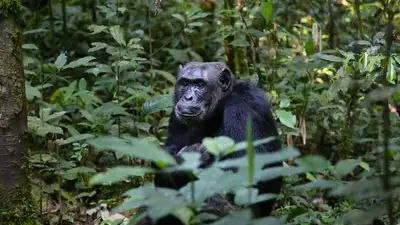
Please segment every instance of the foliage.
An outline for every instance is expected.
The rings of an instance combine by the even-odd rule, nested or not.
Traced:
[[[188,224],[195,224],[211,215],[196,213],[204,206],[203,200],[218,193],[223,194],[230,190],[236,193],[235,202],[244,207],[214,224],[369,224],[378,217],[387,222],[400,221],[400,216],[393,213],[399,208],[399,173],[400,163],[398,114],[389,112],[388,103],[392,106],[398,102],[397,76],[400,70],[400,50],[398,35],[387,35],[398,31],[400,22],[399,5],[393,1],[319,1],[315,0],[247,1],[154,1],[77,1],[50,1],[49,5],[38,1],[25,2],[21,17],[24,28],[24,64],[26,80],[26,95],[30,104],[28,118],[34,190],[45,220],[89,224],[80,217],[78,206],[88,208],[105,203],[135,220],[145,214],[136,214],[137,207],[145,203],[151,207],[144,213],[156,218],[172,212]],[[284,147],[279,153],[264,155],[251,155],[241,160],[220,162],[207,169],[198,169],[199,155],[192,153],[184,154],[185,162],[179,165],[158,147],[165,141],[171,104],[171,95],[179,65],[193,60],[200,61],[227,61],[239,78],[257,82],[271,103]],[[149,167],[149,161],[172,165],[168,170],[184,169],[193,172],[199,179],[179,190],[155,189],[151,184],[151,175],[157,172]],[[227,137],[215,137],[202,140],[208,151],[225,153],[248,148],[265,140],[256,140],[236,144]],[[279,196],[266,195],[256,196],[256,191],[248,186],[262,179],[271,179],[280,175],[285,175],[285,186]],[[251,221],[247,205],[262,198],[278,198],[275,213],[270,217]],[[270,163],[285,159],[283,167],[261,170],[261,163]],[[234,165],[241,166],[238,174],[222,173],[221,168]]]

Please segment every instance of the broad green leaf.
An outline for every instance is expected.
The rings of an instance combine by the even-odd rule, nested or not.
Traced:
[[[339,175],[340,176],[344,176],[350,173],[354,170],[354,168],[358,166],[361,161],[362,160],[356,159],[346,159],[338,162],[335,167],[335,173]]]
[[[77,60],[71,62],[62,68],[65,69],[70,68],[74,68],[82,66],[88,66],[90,61],[95,60],[93,59],[97,59],[95,57],[91,56],[88,56],[81,58]]]
[[[275,112],[277,115],[281,123],[288,127],[293,128],[294,130],[296,123],[296,118],[292,113],[285,110],[276,110]]]
[[[311,41],[307,41],[305,44],[305,49],[307,56],[309,56],[313,54],[314,52],[314,46],[313,41],[309,40]]]
[[[26,50],[39,50],[39,49],[35,44],[29,43],[27,44],[22,45],[22,48]]]
[[[75,80],[69,84],[65,92],[64,96],[64,100],[67,101],[72,97],[72,95],[76,88],[77,82],[77,80]]]
[[[46,136],[48,134],[63,134],[63,130],[59,127],[58,127],[45,123],[45,124],[37,129],[37,134],[42,137]]]
[[[207,16],[211,14],[209,13],[203,12],[199,12],[195,14],[190,16],[189,17],[190,20],[193,20],[207,17]]]
[[[151,173],[155,171],[154,169],[148,168],[137,167],[119,166],[121,167],[117,167],[109,169],[105,172],[96,174],[91,178],[89,182],[92,185],[101,184],[108,183],[106,184],[111,184],[122,181],[132,176],[142,176],[146,173]]]
[[[254,162],[254,167],[255,169],[259,169],[266,165],[275,163],[280,162],[298,157],[301,153],[299,151],[293,148],[285,148],[278,151],[279,152],[267,153],[255,153]],[[239,167],[246,168],[249,166],[248,163],[248,159],[245,157],[241,158],[238,158],[221,161],[217,163],[216,162],[216,166],[220,168],[224,168]]]
[[[394,64],[393,60],[394,61],[392,57],[390,57],[388,61],[387,70],[386,78],[390,83],[395,84],[396,74],[396,72],[394,68]]]
[[[110,28],[110,32],[113,37],[115,41],[121,45],[126,46],[126,42],[125,42],[123,33],[119,25],[115,25],[117,26],[113,26]]]
[[[50,115],[49,114],[47,118],[45,118],[46,123],[47,122],[51,120],[58,119],[63,116],[66,112],[67,111],[60,111],[62,112],[57,112]]]
[[[175,159],[169,154],[158,147],[152,144],[137,138],[129,137],[125,137],[129,140],[108,136],[104,137],[100,137],[93,139],[89,140],[88,143],[101,150],[112,150],[128,156],[142,158],[142,159],[151,160],[158,162],[161,162],[169,164],[176,164]]]
[[[82,77],[79,81],[78,85],[78,89],[81,91],[86,91],[87,89],[87,81],[83,78]]]
[[[113,72],[110,66],[105,64],[97,64],[96,66],[85,71],[85,73],[91,73],[95,75],[96,76],[101,73],[107,73],[112,74]]]
[[[368,171],[370,170],[370,167],[368,163],[362,161],[362,162],[359,163],[359,166],[365,170]]]
[[[248,42],[246,40],[238,39],[236,40],[235,40],[231,42],[230,41],[230,45],[238,47],[245,47],[250,46]]]
[[[199,27],[203,26],[204,23],[202,22],[192,22],[187,25],[190,27]]]
[[[55,62],[56,67],[60,70],[61,70],[66,63],[67,62],[67,58],[65,53],[61,53],[57,58]]]
[[[150,114],[155,113],[160,111],[169,109],[172,107],[172,103],[171,96],[169,95],[158,95],[160,96],[155,96],[149,99],[144,103],[143,110],[145,114]]]
[[[90,44],[94,47],[91,47],[88,51],[89,53],[99,51],[99,50],[104,49],[110,46],[106,43],[100,42],[94,42]]]
[[[322,171],[330,167],[331,165],[331,163],[323,157],[322,156],[306,155],[308,156],[304,156],[295,160],[296,164],[303,168],[304,168],[305,171],[312,172],[316,171],[317,172]]]
[[[325,60],[332,62],[338,62],[342,63],[344,60],[343,58],[331,55],[324,54],[320,53],[315,54],[317,55],[317,57],[322,59]]]
[[[219,155],[219,153],[229,148],[232,148],[235,144],[235,143],[231,138],[223,136],[218,136],[220,137],[212,138],[207,138],[209,137],[204,138],[202,142],[204,146],[205,146],[207,150],[215,155]]]
[[[241,205],[245,205],[253,202],[253,200],[257,197],[258,193],[258,189],[256,188],[241,188],[237,190],[236,189],[234,200],[236,204]]]
[[[267,1],[262,3],[261,6],[261,13],[265,20],[267,24],[271,22],[272,20],[273,10],[272,1],[270,0]]]
[[[93,24],[88,27],[88,29],[93,32],[90,34],[96,34],[102,32],[108,32],[107,29],[109,28],[103,25],[95,25]]]
[[[279,108],[286,108],[290,106],[290,100],[288,99],[282,99],[280,102]]]
[[[60,139],[55,141],[55,143],[61,146],[62,145],[68,144],[80,141],[89,139],[95,137],[95,135],[91,134],[80,134],[73,136],[64,140]]]
[[[178,14],[172,14],[172,16],[176,18],[182,22],[184,23],[185,21],[185,19],[182,15]]]
[[[35,154],[30,157],[30,161],[33,163],[56,163],[58,160],[54,157],[48,154]]]
[[[97,122],[95,121],[95,117],[86,110],[83,109],[81,110],[80,111],[82,115],[83,116],[89,121],[92,123],[93,123]]]
[[[30,83],[27,81],[25,81],[25,85],[26,95],[27,100],[30,101],[34,99],[34,97],[38,97],[36,98],[40,99],[42,98],[42,95],[38,88],[34,87],[32,87]]]

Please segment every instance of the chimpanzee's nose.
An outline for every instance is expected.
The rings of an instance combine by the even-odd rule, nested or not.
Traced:
[[[184,98],[186,101],[192,101],[193,100],[193,96],[191,95],[185,95]]]
[[[196,106],[189,106],[177,105],[177,108],[180,114],[187,115],[194,115],[198,114],[199,110],[200,112],[200,107]]]

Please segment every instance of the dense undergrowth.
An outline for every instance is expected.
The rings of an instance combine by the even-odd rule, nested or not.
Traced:
[[[235,201],[244,206],[258,199],[251,197],[255,190],[247,188],[249,183],[285,174],[285,185],[278,199],[273,217],[252,221],[246,207],[223,219],[220,224],[368,224],[378,217],[387,224],[400,223],[399,189],[400,185],[399,117],[391,107],[398,102],[397,75],[400,71],[400,3],[395,1],[350,0],[332,1],[307,0],[255,1],[206,0],[190,1],[149,0],[49,1],[24,1],[24,12],[21,17],[24,28],[24,63],[29,114],[28,121],[30,139],[33,191],[45,224],[60,221],[64,224],[91,224],[98,216],[87,217],[88,209],[104,204],[123,212],[126,217],[135,220],[137,207],[145,202],[151,205],[149,212],[155,218],[174,210],[186,224],[194,224],[206,215],[194,215],[192,209],[200,208],[204,198],[233,189],[237,194]],[[259,84],[272,104],[284,146],[280,153],[257,159],[253,164],[248,164],[246,159],[242,162],[243,174],[222,174],[218,165],[208,169],[196,169],[197,155],[188,155],[184,167],[194,171],[199,178],[194,187],[184,187],[178,196],[171,190],[155,191],[151,184],[153,171],[147,167],[150,160],[173,164],[174,160],[162,153],[159,147],[165,140],[171,106],[171,93],[179,65],[191,61],[226,61],[239,79],[250,79]],[[227,151],[247,144],[234,143],[229,139],[221,137],[204,141],[211,151]],[[270,162],[283,158],[286,163],[278,170],[259,171],[260,163]],[[102,224],[114,224],[106,214],[101,212]],[[250,180],[247,171],[252,171]],[[123,194],[132,198],[122,198]]]

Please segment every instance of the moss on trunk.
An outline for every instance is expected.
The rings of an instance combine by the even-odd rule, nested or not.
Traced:
[[[17,19],[21,5],[21,0],[0,0],[0,103],[0,205],[0,224],[15,225],[33,225],[40,224],[37,219],[37,209],[32,199],[29,177],[29,163],[27,159],[26,137],[27,133],[27,114],[25,94],[25,83],[22,60],[21,37],[21,33],[17,25]]]

